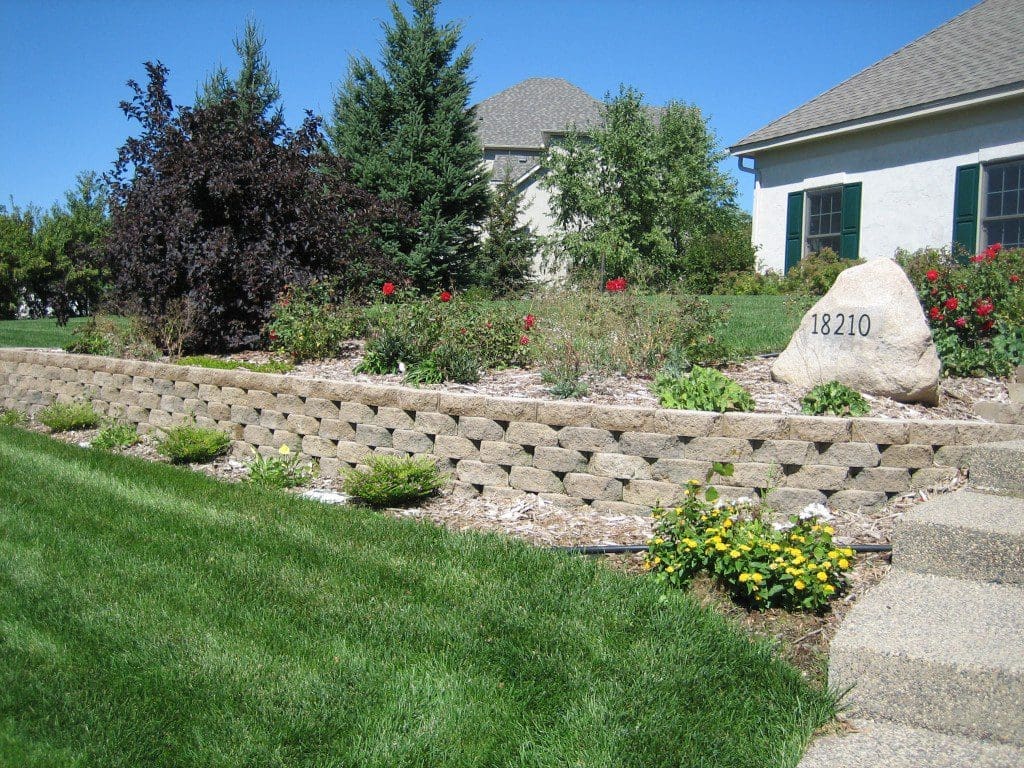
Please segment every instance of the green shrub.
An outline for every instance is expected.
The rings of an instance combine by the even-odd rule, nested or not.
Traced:
[[[101,417],[90,404],[82,403],[66,403],[56,402],[38,412],[37,419],[54,432],[59,432],[91,429],[97,427],[101,421]]]
[[[231,438],[225,433],[219,430],[188,425],[182,425],[166,430],[165,435],[158,442],[156,451],[170,459],[172,463],[206,463],[227,452],[231,445]]]
[[[685,587],[696,574],[706,571],[739,602],[762,609],[781,607],[792,610],[819,612],[846,589],[854,555],[851,549],[837,546],[833,540],[834,530],[827,522],[829,512],[821,505],[811,505],[802,514],[790,516],[788,525],[776,526],[770,522],[768,511],[751,501],[713,504],[702,496],[700,482],[691,481],[679,506],[653,509],[655,524],[644,565],[660,581],[673,587]]]
[[[696,294],[708,294],[715,292],[722,279],[724,273],[753,273],[757,251],[751,243],[750,227],[748,222],[745,226],[737,226],[729,228],[724,231],[696,238],[688,245],[683,260],[683,276],[687,289]]]
[[[754,409],[755,404],[749,393],[739,384],[718,370],[694,366],[688,374],[682,373],[664,372],[657,375],[654,382],[653,389],[661,404],[665,408],[722,412],[735,410],[740,411],[750,411]]]
[[[288,445],[284,444],[278,449],[279,456],[265,456],[254,450],[254,457],[247,462],[248,480],[252,484],[267,488],[282,489],[297,487],[307,484],[312,478],[312,466],[300,464],[298,456],[293,453]]]
[[[112,450],[130,447],[138,443],[141,439],[135,424],[116,422],[109,423],[102,428],[99,433],[90,443],[91,447],[103,450]]]
[[[343,488],[345,492],[371,506],[378,507],[395,506],[416,502],[432,496],[448,482],[447,476],[441,473],[433,460],[427,457],[413,458],[382,455],[370,455],[367,460],[368,470],[353,470],[345,477]]]
[[[295,361],[338,357],[347,341],[362,336],[367,330],[362,308],[336,300],[337,289],[335,281],[326,281],[304,288],[289,289],[273,305],[267,331],[270,349],[287,355]]]
[[[861,259],[844,259],[829,248],[825,248],[818,252],[807,255],[786,273],[783,282],[786,293],[801,293],[813,296],[822,296],[830,289],[841,272],[851,267],[864,263]]]
[[[783,277],[778,273],[770,270],[760,271],[749,270],[751,271],[727,272],[721,274],[715,286],[713,293],[719,295],[779,295],[784,293],[786,286]]]
[[[17,427],[24,426],[28,420],[25,413],[17,409],[0,408],[0,426],[7,427]]]
[[[80,354],[88,354],[146,360],[157,360],[160,356],[160,351],[152,342],[142,322],[137,318],[130,318],[108,315],[96,315],[89,318],[73,330],[71,339],[64,347],[65,351]]]
[[[832,381],[814,386],[801,400],[801,409],[803,413],[810,415],[862,416],[867,414],[870,409],[866,400],[859,392],[837,381]]]
[[[287,361],[271,360],[265,363],[256,363],[225,359],[209,356],[186,356],[175,361],[177,365],[204,367],[209,369],[232,370],[241,369],[259,373],[272,373],[281,374],[294,370],[295,365]]]
[[[563,354],[548,361],[547,366],[542,371],[541,377],[543,382],[549,385],[548,392],[553,396],[560,399],[576,398],[586,396],[590,390],[584,378],[583,362],[570,339],[562,339],[560,346]]]

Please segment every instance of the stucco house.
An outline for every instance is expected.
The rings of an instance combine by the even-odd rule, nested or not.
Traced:
[[[998,241],[1008,247],[1024,247],[1024,0],[985,0],[933,31],[739,141],[730,151],[755,178],[752,240],[765,267],[786,271],[807,254],[828,246],[846,258],[892,257],[896,250],[959,245],[972,253]]]
[[[544,172],[540,165],[540,158],[552,143],[572,129],[583,131],[601,124],[603,103],[564,79],[535,77],[527,79],[476,104],[479,137],[483,146],[483,160],[495,184],[511,177],[523,198],[523,221],[535,234],[546,235],[551,232],[553,221],[549,206],[550,195],[539,183]]]

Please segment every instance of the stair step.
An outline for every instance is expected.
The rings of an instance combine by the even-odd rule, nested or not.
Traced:
[[[972,487],[987,490],[992,490],[1024,495],[1024,440],[1013,441],[982,444],[972,450],[969,465],[969,482]]]
[[[944,576],[1005,583],[1024,584],[1024,499],[965,491],[942,495],[916,507],[905,516],[893,535],[893,564],[899,568]]]
[[[840,627],[830,649],[830,686],[837,691],[849,691],[843,702],[855,717],[879,718],[930,729],[1024,746],[1024,586],[986,583],[911,572],[896,568],[857,602]]]
[[[920,728],[883,721],[858,720],[850,723],[853,730],[847,733],[819,737],[812,743],[797,768],[907,768],[1018,768],[1024,764],[1024,750],[1010,745],[981,741],[964,736],[951,735]]]

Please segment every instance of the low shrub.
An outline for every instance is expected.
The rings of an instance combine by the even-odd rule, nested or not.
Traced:
[[[851,549],[839,546],[833,541],[834,529],[827,523],[831,516],[823,505],[812,505],[783,524],[772,524],[769,511],[749,500],[711,503],[702,493],[700,481],[691,481],[678,505],[667,508],[657,507],[652,511],[655,523],[644,565],[659,581],[674,587],[686,587],[697,573],[709,573],[737,602],[763,609],[778,607],[800,611],[821,612],[846,589],[854,555]]]
[[[582,397],[588,394],[589,388],[584,376],[583,362],[571,339],[563,339],[560,343],[561,355],[549,360],[541,375],[542,381],[548,385],[548,393],[557,398],[564,399]]]
[[[25,425],[28,420],[25,413],[17,409],[0,408],[0,426],[7,427],[20,427]]]
[[[282,444],[278,450],[278,456],[265,456],[254,450],[254,457],[247,462],[248,476],[248,482],[265,488],[284,489],[303,486],[312,479],[313,473],[311,465],[307,464],[300,464],[298,456],[293,453],[287,444]]]
[[[653,384],[653,390],[664,408],[723,412],[728,411],[751,411],[756,406],[751,396],[741,385],[717,370],[695,366],[688,373],[664,372],[657,375]]]
[[[157,360],[160,356],[160,351],[152,342],[144,325],[138,318],[107,315],[95,315],[76,327],[72,332],[71,340],[63,348],[70,353],[97,355],[146,360]]]
[[[90,443],[91,447],[103,450],[115,450],[130,447],[138,443],[141,439],[135,424],[114,421],[105,425]]]
[[[101,417],[89,403],[69,403],[57,402],[39,411],[37,419],[54,432],[59,432],[92,429],[98,426],[101,421]]]
[[[862,416],[870,412],[870,408],[865,398],[857,391],[837,381],[832,381],[814,386],[801,400],[801,409],[804,414],[813,415]]]
[[[343,488],[346,493],[373,507],[397,506],[422,500],[433,495],[447,483],[448,477],[440,472],[434,460],[426,457],[413,458],[382,455],[372,455],[367,458],[368,470],[352,470],[344,479]]]
[[[305,288],[290,288],[274,303],[266,330],[270,349],[287,355],[296,362],[337,357],[347,342],[366,333],[366,323],[362,308],[337,299],[337,286],[335,281],[324,281]]]
[[[294,364],[280,360],[273,360],[263,363],[257,363],[225,359],[209,356],[186,356],[175,361],[177,365],[204,367],[209,369],[232,370],[240,369],[260,373],[287,373],[295,368]]]
[[[750,271],[728,272],[721,273],[715,285],[713,293],[717,295],[780,295],[786,292],[786,285],[782,276],[778,273],[770,270],[760,271],[748,270]]]
[[[170,459],[172,463],[206,463],[227,452],[231,445],[231,438],[225,433],[219,430],[188,425],[182,425],[167,430],[157,444],[157,451]]]
[[[818,252],[807,255],[789,270],[783,279],[784,293],[799,293],[814,296],[822,296],[831,288],[839,274],[849,268],[864,263],[861,259],[844,259],[829,248],[825,248]]]
[[[925,250],[910,254],[898,254],[898,259],[914,283],[931,328],[936,347],[946,373],[959,376],[1006,375],[1017,365],[1024,362],[1024,249],[1005,251],[997,244],[961,263],[946,251]]]

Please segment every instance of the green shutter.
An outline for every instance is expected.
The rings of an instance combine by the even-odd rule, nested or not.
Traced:
[[[959,166],[956,170],[955,186],[953,241],[953,251],[963,258],[963,252],[972,255],[976,252],[977,238],[978,197],[980,176],[980,164]]]
[[[841,203],[841,220],[840,257],[844,259],[857,259],[859,254],[859,239],[861,211],[862,186],[860,182],[843,185]]]
[[[804,192],[793,192],[788,195],[787,208],[785,258],[785,273],[801,261],[803,248],[802,238],[803,234],[803,206]]]

